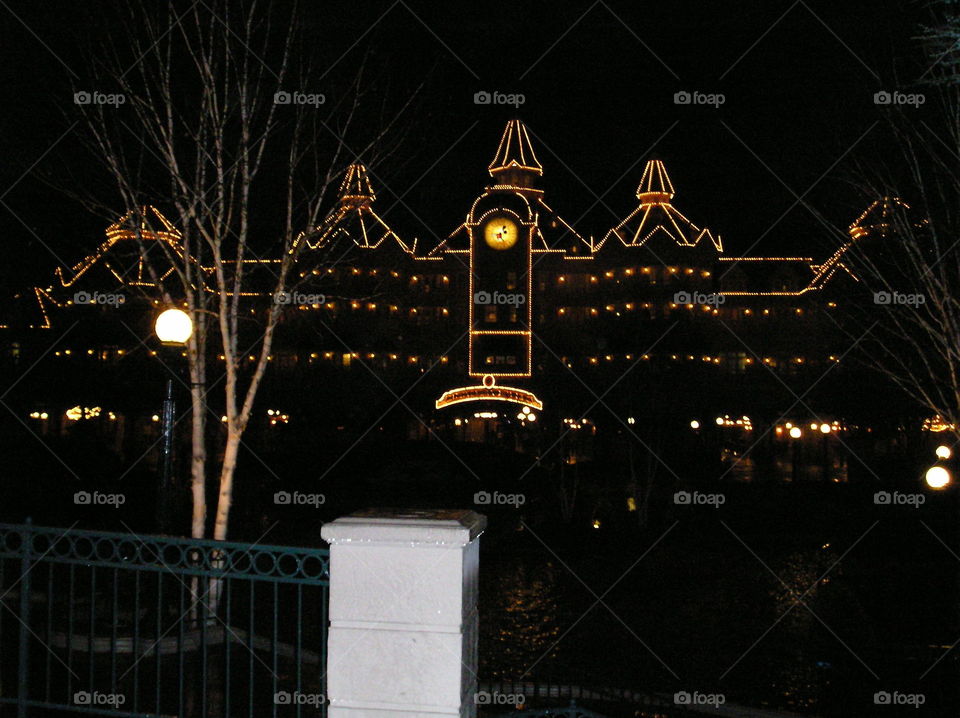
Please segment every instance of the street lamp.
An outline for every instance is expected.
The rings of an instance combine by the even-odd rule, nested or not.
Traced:
[[[165,528],[167,513],[167,499],[172,471],[173,453],[173,428],[175,412],[175,405],[173,395],[173,377],[168,375],[162,417],[163,458],[160,484],[158,488],[158,521],[161,533]],[[181,347],[188,341],[193,332],[193,321],[189,314],[181,309],[171,308],[159,314],[155,321],[154,330],[161,343],[166,346]]]
[[[953,458],[953,451],[951,447],[946,445],[938,445],[934,451],[937,461],[926,470],[924,477],[925,481],[929,488],[934,489],[944,489],[952,483],[952,473],[948,465],[949,460]]]
[[[164,311],[158,316],[155,322],[155,331],[161,342],[166,345],[181,346],[188,341],[193,331],[193,321],[188,313],[175,307]]]
[[[925,475],[925,480],[928,486],[933,489],[940,489],[944,488],[950,483],[952,478],[949,470],[942,466],[938,465],[934,465],[928,469]]]

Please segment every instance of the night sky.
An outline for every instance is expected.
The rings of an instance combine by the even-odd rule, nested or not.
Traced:
[[[404,122],[404,139],[373,172],[381,210],[402,237],[443,237],[458,225],[487,180],[486,170],[506,119],[518,116],[530,126],[542,164],[547,201],[583,234],[599,236],[633,209],[643,161],[654,155],[664,160],[678,192],[674,204],[696,222],[722,234],[728,253],[825,256],[838,242],[796,199],[795,192],[837,226],[846,227],[864,204],[851,185],[855,162],[887,156],[886,111],[872,103],[877,90],[910,89],[928,68],[917,37],[931,13],[922,2],[643,2],[607,3],[503,2],[439,3],[402,0],[395,3],[304,2],[308,33],[326,70],[307,91],[334,94],[351,79],[364,59],[370,81],[368,132],[374,131],[385,108],[398,107],[416,90],[416,99]],[[76,116],[72,92],[90,84],[82,53],[116,30],[100,3],[47,1],[3,4],[0,131],[4,160],[0,169],[0,225],[9,262],[0,273],[6,291],[30,282],[48,282],[58,255],[72,264],[98,245],[105,223],[59,189],[97,188],[97,171],[72,130],[63,135]],[[673,104],[675,92],[723,93],[726,102],[719,108]],[[519,108],[474,104],[475,92],[523,93],[526,102]],[[912,111],[921,119],[932,107]]]

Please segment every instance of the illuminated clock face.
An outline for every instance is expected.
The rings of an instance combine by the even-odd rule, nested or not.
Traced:
[[[502,215],[496,216],[487,221],[484,226],[483,233],[486,244],[490,247],[497,250],[505,250],[514,246],[519,238],[519,228],[513,219]]]

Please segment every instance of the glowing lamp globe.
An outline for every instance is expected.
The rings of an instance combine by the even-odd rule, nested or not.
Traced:
[[[193,323],[189,314],[179,309],[173,308],[166,310],[159,315],[155,322],[155,332],[162,343],[167,344],[181,345],[186,343],[192,334],[193,330]]]
[[[832,429],[830,425],[826,423],[822,423],[819,427],[820,432],[823,434],[827,434],[831,433]]]
[[[691,429],[696,430],[700,428],[700,422],[697,420],[691,420],[690,425]]]
[[[945,445],[941,445],[936,448],[935,453],[938,458],[943,460],[947,460],[951,458],[952,454],[951,448]]]
[[[790,429],[789,434],[791,438],[795,439],[799,439],[802,435],[802,430],[798,427],[795,426]]]
[[[937,489],[941,489],[947,486],[952,481],[951,473],[945,468],[941,466],[933,466],[927,470],[925,477],[925,481],[930,488]]]

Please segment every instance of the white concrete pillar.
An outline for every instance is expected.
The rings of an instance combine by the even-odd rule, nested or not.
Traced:
[[[330,544],[331,570],[327,672],[327,699],[330,718],[435,718],[446,716],[474,718],[477,672],[479,537],[486,525],[486,518],[472,511],[397,511],[369,510],[336,520],[323,526],[321,536]]]

